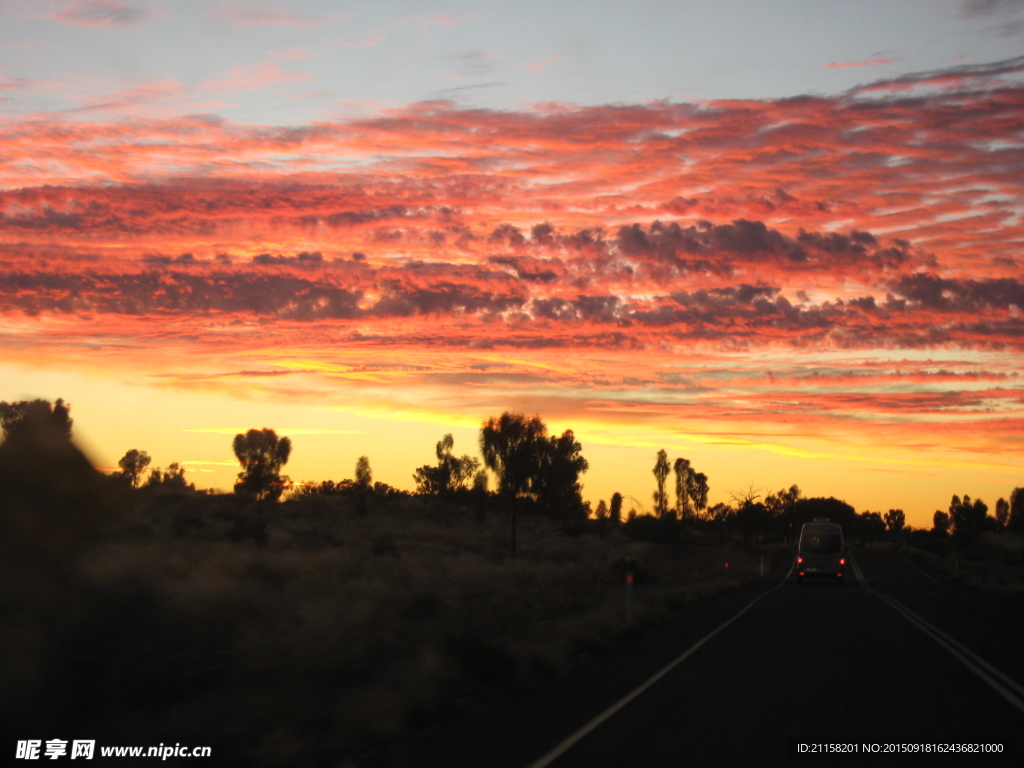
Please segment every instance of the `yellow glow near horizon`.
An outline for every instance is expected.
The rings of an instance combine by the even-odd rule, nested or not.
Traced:
[[[114,468],[122,453],[133,447],[151,453],[154,467],[179,462],[199,486],[230,490],[238,468],[230,448],[231,436],[250,428],[272,428],[293,441],[292,456],[285,470],[296,482],[352,477],[357,457],[369,455],[375,479],[411,491],[414,468],[435,462],[434,445],[447,431],[455,435],[455,453],[478,455],[478,429],[483,420],[500,412],[450,415],[424,408],[311,405],[298,402],[274,403],[219,394],[184,392],[76,373],[45,373],[0,364],[0,380],[10,399],[63,397],[71,403],[76,437],[98,466]],[[806,495],[833,495],[854,505],[859,511],[904,508],[910,525],[930,528],[932,511],[946,508],[953,492],[982,498],[991,506],[1019,483],[1019,466],[1011,460],[994,462],[956,455],[952,447],[946,456],[918,459],[895,447],[870,455],[865,449],[829,448],[829,441],[815,439],[813,448],[779,434],[768,441],[755,435],[747,438],[614,423],[593,419],[549,418],[541,413],[553,434],[571,428],[582,444],[591,469],[583,478],[584,496],[595,505],[616,491],[648,503],[654,488],[652,470],[657,449],[667,448],[671,459],[684,456],[709,477],[711,503],[729,502],[731,494],[752,485],[766,494],[797,483]],[[707,422],[702,427],[724,431],[736,424]],[[233,422],[239,427],[209,426]]]

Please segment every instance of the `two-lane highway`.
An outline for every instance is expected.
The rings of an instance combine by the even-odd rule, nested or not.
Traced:
[[[1001,744],[1018,759],[1024,758],[1024,711],[1020,691],[1024,628],[1024,606],[996,598],[962,592],[934,581],[897,552],[886,550],[855,551],[846,585],[796,583],[794,579],[721,601],[725,608],[716,614],[714,602],[694,611],[691,635],[678,634],[675,652],[618,689],[601,684],[601,675],[621,676],[625,657],[614,654],[589,666],[586,676],[573,678],[495,713],[499,723],[480,717],[464,733],[448,732],[444,749],[425,749],[412,764],[576,768],[635,766],[819,764],[820,760],[792,755],[792,744]],[[952,766],[1013,764],[1012,758],[956,758],[941,759]],[[890,764],[929,765],[938,759],[933,752],[916,758],[906,755]],[[662,646],[637,644],[632,653],[665,654]],[[844,764],[869,764],[881,759],[860,757]],[[534,718],[537,711],[549,713],[542,728]],[[557,735],[549,724],[552,716],[561,724]]]

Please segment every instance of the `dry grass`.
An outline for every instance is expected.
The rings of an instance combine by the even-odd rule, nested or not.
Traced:
[[[470,510],[407,498],[375,503],[362,516],[344,499],[314,499],[282,505],[268,516],[265,546],[249,538],[229,541],[240,514],[253,514],[226,500],[198,498],[143,505],[125,516],[111,538],[82,558],[73,577],[34,589],[32,599],[8,598],[0,620],[0,673],[7,682],[0,695],[7,722],[63,727],[136,744],[176,741],[214,744],[246,765],[316,764],[393,738],[478,700],[496,687],[550,676],[611,644],[626,628],[622,562],[636,561],[636,624],[657,622],[687,602],[757,578],[759,562],[737,546],[695,542],[671,545],[633,542],[617,531],[566,534],[550,519],[520,518],[518,558],[509,557],[509,519],[495,512],[478,521]]]
[[[997,533],[987,532],[965,552],[953,550],[943,555],[920,549],[913,549],[914,556],[925,563],[942,578],[954,583],[960,583],[973,588],[1010,598],[1024,600],[1024,536],[1006,532]]]

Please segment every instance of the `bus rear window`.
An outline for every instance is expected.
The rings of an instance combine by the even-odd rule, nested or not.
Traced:
[[[838,553],[842,551],[842,539],[840,534],[836,532],[805,532],[801,540],[801,551],[811,554],[827,554]]]

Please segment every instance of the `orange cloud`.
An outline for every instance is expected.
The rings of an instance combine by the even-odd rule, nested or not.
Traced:
[[[813,230],[837,220],[857,229],[913,236],[915,243],[931,248],[950,239],[951,230],[973,227],[972,248],[992,249],[1009,258],[1020,243],[1019,190],[1013,179],[1019,162],[1005,139],[1020,121],[1021,101],[1011,94],[983,92],[975,98],[957,95],[956,119],[922,143],[919,129],[951,113],[939,102],[812,98],[774,102],[538,109],[514,114],[479,110],[458,110],[444,104],[422,105],[362,119],[294,128],[261,128],[193,118],[136,123],[129,133],[113,125],[27,120],[5,126],[5,145],[27,148],[3,169],[14,185],[101,178],[105,183],[187,175],[258,179],[300,174],[314,183],[327,164],[344,170],[342,181],[421,189],[431,186],[448,202],[459,185],[467,191],[458,197],[477,206],[496,202],[511,223],[544,220],[581,227],[602,226],[610,220],[662,215],[685,220],[755,218]],[[280,56],[210,84],[209,93],[228,88],[254,88],[303,78],[283,68]],[[177,83],[160,83],[118,95],[110,104],[183,96]],[[956,190],[937,194],[936,179],[963,178]],[[47,163],[33,166],[31,147],[45,149]],[[514,186],[516,206],[507,205],[507,189]],[[73,132],[78,140],[70,144],[62,139]]]
[[[445,414],[473,422],[501,408],[518,408],[644,444],[670,434],[698,434],[706,445],[760,446],[775,455],[872,457],[872,446],[901,451],[900,462],[950,461],[949,438],[977,464],[1021,447],[1024,283],[1020,276],[1024,164],[1018,132],[1024,120],[1024,87],[1008,79],[1024,69],[1023,60],[889,80],[831,98],[596,106],[540,105],[514,112],[423,103],[354,118],[292,127],[241,125],[206,116],[105,121],[52,116],[9,120],[0,125],[0,343],[5,359],[30,365],[116,371],[187,391],[240,393],[278,402],[344,401],[356,411]],[[259,87],[295,76],[282,69],[294,50],[224,78],[221,89]],[[166,81],[121,94],[122,101],[186,97],[179,83]]]

